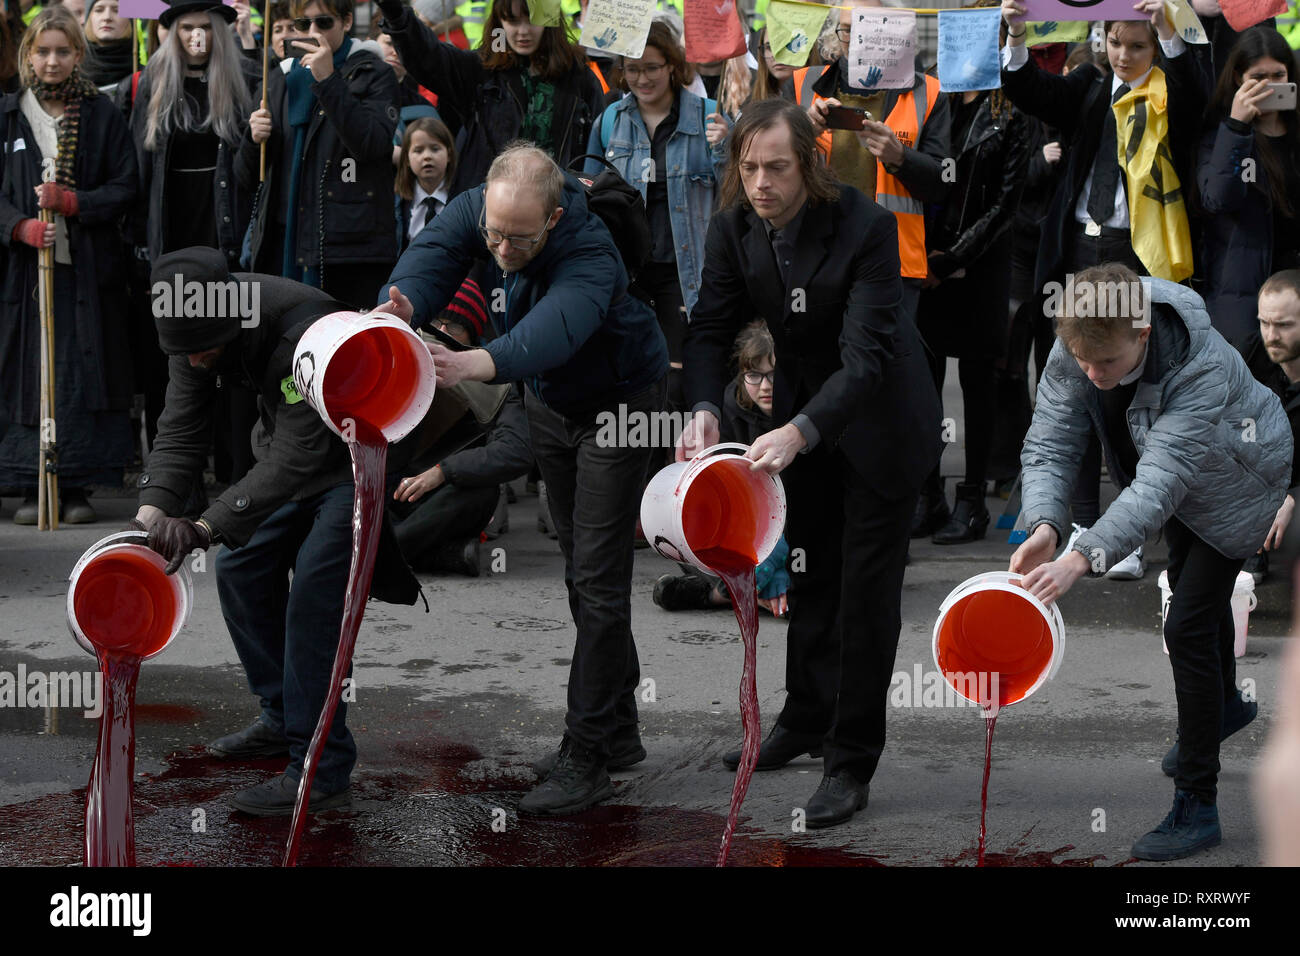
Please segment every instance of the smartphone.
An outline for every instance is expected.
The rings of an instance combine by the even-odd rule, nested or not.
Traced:
[[[313,52],[319,48],[319,40],[314,37],[303,36],[290,38],[287,42],[292,45],[298,46],[306,52]]]
[[[1271,83],[1267,84],[1271,94],[1256,107],[1262,111],[1292,111],[1296,109],[1297,103],[1297,86],[1295,82],[1289,83]]]
[[[833,106],[827,108],[826,119],[827,128],[840,130],[861,131],[864,127],[865,121],[873,119],[869,110],[855,107]]]

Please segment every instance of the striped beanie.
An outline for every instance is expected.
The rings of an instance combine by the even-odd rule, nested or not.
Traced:
[[[451,301],[440,314],[438,318],[457,323],[471,332],[472,344],[477,344],[482,337],[487,325],[487,315],[485,298],[478,284],[472,279],[467,278]]]

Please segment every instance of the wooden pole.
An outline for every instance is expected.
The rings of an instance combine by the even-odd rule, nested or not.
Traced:
[[[54,398],[53,271],[53,246],[43,246],[38,251],[38,293],[40,317],[41,356],[38,485],[38,530],[58,529],[58,507],[55,407]],[[55,220],[51,210],[41,208],[39,219],[45,225]]]
[[[264,17],[262,37],[263,46],[262,67],[262,86],[260,108],[264,110],[268,108],[267,90],[269,67],[269,52],[271,44],[270,28],[271,24],[270,15],[270,6],[268,2]],[[260,153],[260,159],[259,182],[264,184],[266,175],[266,164],[267,140],[261,144]]]

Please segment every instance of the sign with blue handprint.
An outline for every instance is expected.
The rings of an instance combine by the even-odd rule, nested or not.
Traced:
[[[916,49],[916,13],[910,10],[876,8],[872,9],[854,9],[852,13],[852,31],[848,55],[848,82],[851,88],[863,90],[892,89],[909,89],[913,86]]]
[[[766,13],[767,37],[774,59],[779,62],[790,66],[801,67],[806,64],[814,39],[818,36],[827,16],[827,7],[821,4],[798,2],[794,0],[771,0]]]
[[[938,74],[943,92],[961,92],[994,89],[1000,85],[1000,63],[998,41],[1001,13],[999,8],[982,8],[968,11],[939,11]]]
[[[1047,21],[1026,21],[1025,26],[1027,33],[1026,42],[1030,47],[1054,43],[1064,43],[1083,42],[1088,39],[1089,25],[1088,21],[1065,21],[1049,20]]]
[[[1165,16],[1174,29],[1185,42],[1193,44],[1209,44],[1208,36],[1189,0],[1165,0]]]
[[[606,55],[639,58],[643,55],[647,36],[656,8],[656,0],[589,0],[579,43],[587,48]]]

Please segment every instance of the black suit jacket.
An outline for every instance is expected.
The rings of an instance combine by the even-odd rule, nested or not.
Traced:
[[[810,418],[824,444],[838,448],[877,492],[891,499],[915,491],[937,462],[941,449],[941,408],[912,317],[904,312],[895,216],[852,187],[840,186],[840,200],[810,207],[804,212],[787,289],[783,287],[764,225],[752,210],[740,205],[716,214],[709,225],[700,293],[683,346],[685,385],[690,408],[706,402],[720,409],[731,375],[727,366],[738,334],[757,315],[765,320],[775,342],[774,428],[801,413]]]

